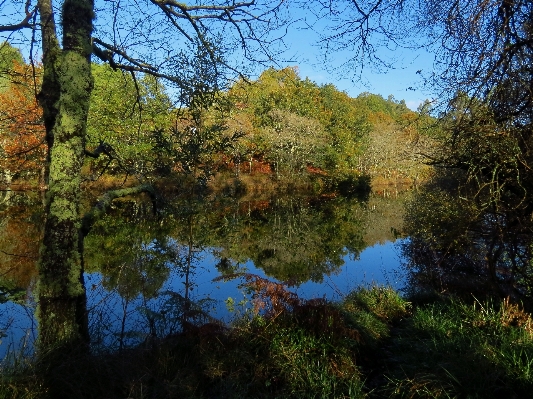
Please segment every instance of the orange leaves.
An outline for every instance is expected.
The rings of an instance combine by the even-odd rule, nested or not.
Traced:
[[[302,300],[294,293],[288,290],[285,284],[274,282],[252,273],[237,273],[226,275],[213,279],[216,281],[224,279],[241,278],[245,280],[241,287],[248,288],[252,293],[252,301],[256,315],[261,311],[265,311],[266,316],[271,317],[278,317],[282,312],[291,310],[302,303]]]
[[[34,171],[42,166],[46,155],[45,132],[43,121],[43,112],[36,98],[36,93],[40,90],[41,78],[41,71],[40,67],[33,69],[29,66],[14,62],[9,86],[6,91],[0,92],[0,165],[3,169],[8,170],[12,173],[19,173],[23,171]]]

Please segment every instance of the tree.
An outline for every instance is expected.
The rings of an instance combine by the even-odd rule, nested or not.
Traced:
[[[150,76],[137,77],[117,71],[106,65],[92,64],[94,88],[91,94],[90,107],[87,124],[87,138],[89,147],[98,148],[100,143],[106,143],[112,158],[92,160],[90,170],[96,172],[93,176],[99,176],[105,172],[133,173],[147,176],[156,169],[154,157],[155,147],[154,132],[170,130],[172,103],[158,79]],[[42,178],[46,153],[44,120],[42,108],[35,97],[35,92],[39,90],[42,78],[42,66],[33,66],[13,61],[7,76],[5,90],[0,92],[0,128],[2,135],[0,164],[3,170],[4,179],[8,184],[14,176],[27,180],[35,176]],[[40,181],[41,188],[45,182]]]
[[[0,165],[7,183],[10,183],[12,176],[25,173],[30,175],[43,169],[46,150],[44,141],[45,133],[42,121],[42,110],[35,97],[35,85],[40,86],[39,67],[35,70],[28,66],[14,61],[11,70],[9,79],[4,90],[0,91],[0,132],[2,136],[0,143]]]
[[[434,158],[433,163],[466,171],[469,177],[468,181],[476,184],[480,199],[489,192],[489,197],[482,200],[487,205],[506,208],[520,207],[528,213],[532,212],[530,195],[533,184],[529,173],[533,160],[530,148],[533,137],[533,31],[531,21],[533,17],[533,4],[528,1],[512,1],[505,0],[496,2],[459,2],[453,6],[445,7],[429,1],[433,9],[428,8],[425,13],[427,23],[434,21],[442,27],[441,39],[442,47],[436,55],[444,66],[437,84],[452,93],[446,112],[442,113],[443,129],[443,140],[442,153]],[[453,18],[444,18],[444,12]],[[476,200],[476,195],[468,197]]]
[[[321,166],[325,163],[319,158],[321,158],[327,143],[327,137],[324,132],[324,129],[316,119],[302,117],[296,114],[285,111],[274,109],[268,113],[271,125],[265,129],[270,140],[270,150],[268,156],[274,163],[276,174],[279,176],[287,173],[293,176],[300,174],[306,169],[307,165],[316,165]]]
[[[86,298],[83,276],[83,238],[90,228],[91,221],[118,195],[125,195],[125,191],[108,196],[98,204],[100,208],[82,222],[80,211],[80,186],[82,179],[82,169],[87,153],[87,122],[91,93],[94,85],[90,59],[94,56],[114,69],[145,74],[166,79],[178,93],[189,86],[187,73],[191,64],[188,49],[192,44],[205,49],[205,62],[211,63],[222,79],[225,72],[236,70],[232,65],[221,63],[220,53],[213,45],[221,36],[228,39],[227,45],[220,51],[231,52],[233,44],[238,43],[244,51],[244,57],[250,59],[258,55],[260,50],[266,48],[267,41],[280,25],[284,24],[281,7],[277,2],[217,2],[205,5],[189,4],[171,1],[147,1],[143,3],[95,2],[91,0],[63,0],[59,9],[49,0],[37,0],[36,4],[30,1],[24,4],[14,1],[2,2],[0,32],[6,32],[13,37],[32,29],[35,36],[40,35],[43,67],[42,87],[37,96],[42,107],[46,132],[47,156],[45,179],[47,183],[44,232],[39,261],[39,345],[41,354],[65,353],[68,348],[83,348],[88,342]],[[101,18],[96,27],[93,22],[97,14]],[[142,186],[136,191],[147,190],[149,186]]]
[[[376,50],[381,46],[426,48],[435,52],[434,73],[428,75],[425,70],[420,72],[442,100],[441,110],[452,112],[457,123],[453,125],[443,111],[448,131],[452,137],[469,136],[475,123],[482,130],[491,129],[498,134],[503,132],[515,138],[520,148],[514,155],[516,163],[524,166],[523,171],[514,170],[521,181],[530,165],[528,143],[531,137],[533,109],[533,28],[531,22],[533,15],[533,4],[526,0],[505,0],[490,2],[484,0],[432,1],[399,0],[384,2],[380,0],[362,0],[353,2],[320,2],[324,15],[336,14],[330,30],[325,31],[322,42],[328,46],[329,51],[352,48],[351,58],[344,66],[352,66],[364,56],[383,65]],[[483,170],[476,167],[468,172],[473,176],[496,174],[503,160],[493,160],[492,166]],[[443,165],[465,168],[465,164],[455,163],[449,157],[445,156],[437,162]],[[480,104],[485,108],[483,117],[478,111],[479,121],[472,117],[471,109],[481,110]],[[486,159],[473,157],[470,164],[474,166],[479,160],[487,166]],[[463,122],[457,105],[460,101],[463,105]],[[465,102],[466,97],[472,101],[470,105]],[[487,126],[487,114],[492,114]]]
[[[250,83],[238,82],[229,90],[229,95],[237,106],[232,116],[234,121],[238,120],[240,126],[252,126],[245,131],[249,160],[254,156],[270,161],[278,174],[302,172],[309,166],[320,168],[333,175],[354,174],[356,169],[357,157],[361,152],[363,140],[369,129],[364,114],[354,101],[345,93],[339,91],[332,85],[319,86],[308,79],[301,79],[295,66],[278,70],[270,68],[263,72],[257,80]],[[247,125],[243,115],[247,116],[250,121]]]
[[[19,51],[5,42],[0,45],[0,172],[5,183],[9,184],[15,175],[31,173],[42,168],[44,161],[45,148],[44,143],[44,128],[42,124],[42,111],[35,97],[35,85],[40,85],[39,66],[33,69],[24,64],[22,57]]]
[[[422,70],[418,71],[446,106],[457,95],[462,93],[490,104],[496,112],[497,120],[527,125],[531,116],[532,96],[531,81],[532,77],[531,58],[533,53],[532,28],[533,5],[527,0],[501,0],[497,1],[473,0],[446,1],[434,0],[422,2],[414,0],[397,0],[385,2],[381,0],[364,0],[333,3],[319,0],[320,8],[315,8],[317,17],[324,18],[334,15],[329,21],[329,27],[322,32],[322,41],[327,55],[340,50],[350,50],[348,60],[343,60],[342,71],[360,71],[363,65],[370,63],[376,66],[387,66],[391,61],[381,56],[394,53],[377,52],[386,48],[399,49],[403,47],[423,49],[434,52],[435,60],[432,74]]]
[[[159,79],[149,75],[132,74],[113,69],[107,64],[92,64],[92,71],[94,82],[94,87],[92,92],[87,125],[88,147],[97,148],[101,142],[108,144],[114,158],[104,158],[92,159],[91,168],[100,175],[105,172],[147,176],[155,170],[153,148],[156,144],[153,136],[155,131],[163,132],[169,130],[171,125],[173,105]]]
[[[441,39],[443,46],[436,56],[447,63],[438,82],[443,88],[451,91],[452,96],[440,118],[440,149],[431,157],[431,163],[449,170],[459,171],[458,187],[454,194],[457,202],[467,202],[464,206],[475,210],[475,216],[461,234],[477,237],[470,242],[475,243],[469,256],[470,260],[477,258],[476,263],[501,295],[522,298],[532,296],[531,266],[533,235],[530,221],[533,210],[533,178],[530,172],[533,162],[531,148],[533,142],[533,31],[531,22],[533,17],[533,4],[528,1],[503,1],[495,2],[458,2],[451,8],[429,2],[434,9],[428,9],[425,15],[428,21],[437,21],[442,27]],[[444,18],[443,11],[453,18]]]
[[[13,68],[14,63],[22,64],[23,60],[22,56],[19,50],[13,47],[6,41],[2,42],[4,43],[0,43],[0,92],[6,90],[8,86],[9,78],[12,74]]]
[[[481,228],[484,243],[472,246],[478,252],[474,257],[482,260],[481,265],[494,284],[505,283],[504,294],[530,295],[531,258],[529,254],[533,239],[530,221],[533,210],[533,178],[530,172],[533,162],[533,66],[533,3],[528,0],[509,0],[487,1],[483,0],[431,1],[399,0],[387,2],[379,0],[363,0],[348,2],[320,2],[324,13],[337,15],[331,27],[323,37],[323,43],[331,50],[352,48],[352,57],[344,66],[352,66],[364,57],[384,66],[376,51],[379,45],[398,48],[404,46],[424,48],[435,52],[434,72],[419,71],[440,99],[441,123],[437,130],[441,146],[427,157],[431,164],[456,172],[452,176],[458,185],[453,192],[457,202],[468,201],[463,207],[474,210],[475,217],[466,225],[458,222],[466,236]]]

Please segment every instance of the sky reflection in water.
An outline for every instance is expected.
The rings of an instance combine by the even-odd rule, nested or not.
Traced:
[[[179,331],[182,307],[176,306],[184,294],[187,253],[191,254],[190,280],[192,284],[189,297],[194,302],[204,302],[202,309],[212,317],[227,322],[251,308],[250,298],[240,286],[245,278],[214,281],[224,273],[248,273],[277,282],[270,274],[280,279],[293,279],[301,283],[289,288],[302,299],[323,298],[336,301],[361,285],[387,285],[399,290],[406,284],[401,272],[401,240],[393,243],[395,231],[402,227],[403,198],[372,195],[367,203],[338,200],[317,200],[305,198],[289,198],[266,201],[202,204],[196,209],[177,204],[175,210],[194,209],[195,218],[177,213],[162,219],[154,218],[135,202],[124,202],[108,217],[102,219],[86,239],[86,283],[91,333],[94,350],[118,348],[141,343],[151,334],[160,337]],[[34,341],[37,331],[34,317],[35,303],[28,307],[10,303],[0,304],[0,332],[6,328],[6,337],[0,337],[0,360],[10,351]],[[30,235],[32,230],[19,221],[28,219],[26,213],[16,214],[5,213],[12,219],[12,226],[21,228],[14,237]],[[27,281],[35,281],[36,275],[33,263],[28,265]],[[232,303],[236,313],[228,312],[228,302]],[[19,264],[5,270],[21,270]],[[31,293],[34,282],[25,291]]]
[[[343,257],[345,264],[335,273],[324,277],[322,282],[307,282],[290,289],[302,298],[325,298],[331,300],[340,300],[345,295],[361,285],[365,286],[374,284],[391,286],[397,290],[405,286],[401,271],[401,255],[399,245],[400,241],[377,244],[362,251],[359,258],[354,260],[349,254]],[[86,282],[88,293],[88,307],[91,313],[91,325],[100,324],[98,333],[92,333],[96,343],[118,345],[117,333],[124,321],[124,330],[130,332],[123,345],[133,344],[143,340],[142,334],[134,334],[147,328],[146,316],[138,311],[143,306],[156,312],[160,303],[157,298],[145,299],[140,296],[127,302],[115,292],[102,289],[102,275],[98,273],[91,273],[86,275]],[[191,294],[191,300],[196,301],[206,297],[212,299],[208,307],[212,316],[229,323],[235,315],[229,312],[226,303],[230,296],[236,304],[247,298],[244,291],[238,287],[243,279],[235,279],[227,281],[212,281],[221,274],[214,266],[218,260],[210,251],[204,251],[199,257],[192,279],[194,285]],[[13,350],[31,352],[31,342],[35,339],[36,327],[31,307],[27,308],[13,303],[0,304],[0,317],[3,326],[9,321],[10,328],[0,342],[0,359],[4,358],[7,352]],[[183,292],[183,279],[174,270],[160,291]],[[268,278],[262,270],[255,267],[249,260],[246,264],[240,265],[242,270]],[[243,311],[244,307],[236,306],[237,311]]]

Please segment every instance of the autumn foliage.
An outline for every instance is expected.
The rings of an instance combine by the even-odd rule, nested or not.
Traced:
[[[46,156],[45,129],[43,122],[43,112],[36,98],[41,82],[39,67],[35,68],[15,62],[12,71],[9,87],[4,91],[0,92],[0,166],[2,170],[7,171],[12,175],[26,174],[40,170],[43,165]]]
[[[38,209],[39,204],[34,202],[33,206],[25,207],[15,206],[0,210],[0,287],[8,281],[18,287],[26,289],[36,277],[36,269],[35,264],[38,257],[39,241],[42,237],[42,233],[40,227],[42,223],[41,215],[33,210]]]

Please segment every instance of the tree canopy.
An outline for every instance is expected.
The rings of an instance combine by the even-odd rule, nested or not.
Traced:
[[[44,165],[46,151],[42,109],[35,97],[35,87],[40,85],[41,75],[39,66],[34,68],[13,59],[4,89],[0,91],[0,164],[5,178],[9,180],[15,175],[24,174],[31,176],[35,174],[39,175]]]
[[[248,151],[248,155],[242,153],[243,159],[253,156],[264,158],[273,163],[277,174],[300,173],[309,165],[322,169],[334,174],[347,173],[356,173],[357,156],[362,152],[363,140],[369,129],[364,108],[359,107],[347,94],[339,91],[333,85],[319,86],[308,79],[300,79],[296,68],[288,68],[277,70],[270,68],[263,72],[258,79],[250,83],[242,81],[232,86],[228,95],[236,106],[231,122],[235,129],[250,126],[246,133],[243,151]]]

